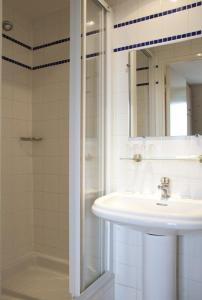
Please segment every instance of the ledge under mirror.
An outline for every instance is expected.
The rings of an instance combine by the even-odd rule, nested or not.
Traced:
[[[191,39],[185,42],[181,42],[139,50],[134,50],[129,53],[129,91],[130,99],[129,103],[130,107],[130,122],[129,126],[130,130],[129,137],[149,137],[172,136],[172,137],[181,136],[202,135],[202,38]]]

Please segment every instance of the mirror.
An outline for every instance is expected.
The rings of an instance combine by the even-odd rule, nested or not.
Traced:
[[[129,53],[129,91],[130,99],[129,103],[130,107],[130,112],[129,137],[136,137],[185,136],[198,135],[202,135],[202,38],[185,41],[146,49],[134,50]]]

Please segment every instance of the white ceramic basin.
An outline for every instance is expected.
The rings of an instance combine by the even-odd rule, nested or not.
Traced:
[[[94,203],[92,210],[95,215],[109,221],[129,226],[133,226],[138,230],[148,233],[155,234],[170,234],[179,235],[198,230],[202,230],[202,200],[183,199],[178,197],[172,197],[167,200],[160,200],[159,195],[148,195],[128,193],[114,193],[97,199]]]

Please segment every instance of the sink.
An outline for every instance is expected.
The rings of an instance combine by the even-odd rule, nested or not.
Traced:
[[[198,230],[202,230],[202,200],[183,199],[177,196],[170,197],[166,200],[161,200],[159,195],[154,194],[148,195],[128,193],[113,193],[97,199],[94,203],[92,210],[95,215],[109,221],[129,226],[132,226],[143,232],[154,234],[162,234],[169,235],[167,234],[179,235]]]
[[[152,194],[148,195],[133,193],[114,193],[98,198],[93,205],[92,210],[95,215],[106,220],[126,226],[129,226],[143,232],[143,300],[177,300],[177,246],[178,240],[177,236],[187,234],[195,231],[202,230],[202,200],[185,199],[175,196],[162,200],[158,194]]]

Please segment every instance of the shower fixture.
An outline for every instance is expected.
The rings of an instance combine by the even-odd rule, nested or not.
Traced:
[[[41,141],[44,139],[41,137],[20,137],[21,142],[22,141],[37,142]]]
[[[5,20],[5,22],[4,20],[2,24],[3,30],[7,31],[11,31],[13,28],[13,23],[11,21]]]

